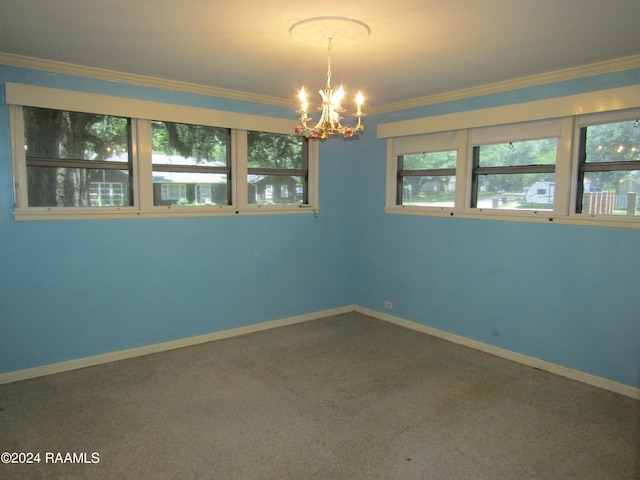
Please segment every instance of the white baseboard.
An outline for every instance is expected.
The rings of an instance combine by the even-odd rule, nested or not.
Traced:
[[[186,338],[98,355],[19,370],[0,374],[0,384],[9,383],[102,364],[125,359],[196,345],[213,341],[257,332],[274,328],[300,323],[325,317],[354,311],[355,307],[351,305],[342,307],[270,321],[222,331]]]
[[[340,307],[246,326],[187,338],[82,358],[0,374],[0,384],[9,383],[102,364],[209,342],[318,319],[329,316],[348,313],[353,311],[439,338],[499,357],[542,370],[629,397],[640,400],[640,388],[634,387],[525,355],[474,340],[378,311],[356,305]]]
[[[624,384],[542,360],[464,337],[388,314],[360,306],[355,306],[355,311],[372,317],[439,338],[499,357],[542,370],[635,399],[640,399],[640,389]]]

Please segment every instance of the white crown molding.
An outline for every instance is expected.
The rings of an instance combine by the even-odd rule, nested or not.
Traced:
[[[0,52],[0,64],[28,69],[32,69],[91,78],[136,85],[204,95],[289,108],[295,108],[295,101],[286,99],[197,84],[153,77],[109,70],[95,67],[91,67]]]
[[[631,69],[640,67],[640,55],[630,56],[587,65],[559,70],[475,87],[447,92],[384,105],[370,109],[369,114],[372,115],[386,113],[453,101],[485,95],[494,94],[513,90],[532,87],[564,81]]]
[[[294,100],[202,85],[103,69],[0,52],[0,64],[18,67],[66,74],[137,85],[205,95],[290,108],[297,108]],[[640,67],[640,54],[631,56],[575,67],[474,87],[447,92],[374,107],[369,110],[369,115],[375,115],[441,103],[536,86]]]
[[[640,107],[640,84],[594,91],[559,97],[478,109],[433,116],[424,116],[420,118],[377,124],[377,138],[400,137],[421,134],[511,124],[544,120]]]

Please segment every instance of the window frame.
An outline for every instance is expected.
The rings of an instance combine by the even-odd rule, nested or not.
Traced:
[[[307,203],[292,205],[251,205],[247,203],[246,188],[247,163],[246,130],[252,130],[270,133],[293,134],[295,121],[279,118],[254,115],[120,97],[20,84],[5,83],[6,102],[9,108],[12,161],[14,181],[14,219],[19,220],[46,220],[135,218],[227,216],[246,214],[291,214],[318,213],[318,164],[319,148],[316,142],[310,142],[307,151]],[[23,107],[32,107],[111,115],[130,119],[132,174],[131,194],[132,206],[102,207],[28,207],[27,188],[27,165],[24,144],[24,122]],[[153,165],[151,161],[151,120],[228,128],[231,132],[230,139],[231,157],[228,167],[231,173],[230,204],[205,206],[153,206]]]
[[[519,210],[511,209],[481,208],[477,207],[479,175],[504,174],[549,173],[557,174],[558,161],[560,156],[559,149],[563,133],[562,122],[558,120],[549,120],[545,121],[526,122],[515,124],[470,129],[468,151],[470,179],[465,179],[469,182],[469,202],[463,207],[472,211],[491,211],[498,214],[529,215],[537,215],[556,211],[556,200],[554,195],[553,208],[549,210],[545,209],[525,209]],[[486,145],[496,145],[548,139],[557,138],[556,159],[555,164],[541,164],[517,166],[480,166],[480,147]],[[568,133],[565,128],[564,132],[565,138]]]
[[[612,218],[610,214],[584,213],[582,207],[584,188],[583,180],[585,172],[609,172],[633,170],[640,170],[640,161],[626,161],[596,162],[590,163],[586,162],[586,136],[588,127],[609,124],[625,122],[637,122],[640,117],[640,109],[630,109],[625,110],[579,116],[576,120],[574,142],[576,146],[575,162],[576,176],[571,207],[571,212],[576,216],[604,219]],[[634,217],[640,223],[640,215],[633,217],[615,216],[621,220],[626,219],[632,222]]]
[[[397,167],[396,203],[398,205],[404,205],[403,201],[404,195],[404,179],[407,177],[421,176],[422,177],[444,177],[451,176],[455,178],[456,172],[456,167],[448,168],[416,169],[404,169],[404,157],[412,154],[402,154],[397,156],[396,155]],[[440,152],[456,151],[456,157],[457,155],[457,150],[444,150]],[[441,153],[439,152],[424,152],[425,154],[430,153]]]
[[[525,104],[518,104],[378,125],[378,137],[387,139],[387,187],[385,213],[430,216],[444,216],[464,218],[542,223],[552,223],[629,228],[640,228],[640,216],[604,215],[576,213],[577,196],[581,191],[578,181],[580,166],[579,138],[581,127],[627,120],[637,120],[640,116],[640,86],[617,88],[605,93],[595,92],[580,94],[566,98],[536,101]],[[505,143],[538,138],[549,138],[535,133],[535,129],[546,124],[556,124],[558,142],[555,169],[555,194],[553,210],[526,210],[473,207],[474,154],[474,146],[491,143],[488,139],[494,134]],[[461,140],[456,167],[456,201],[454,207],[405,206],[397,204],[398,187],[397,170],[397,156],[400,145],[422,142],[419,147],[413,147],[414,152],[427,150],[429,137],[447,132],[456,133]],[[499,134],[512,129],[524,131],[524,137]],[[483,132],[494,132],[482,141],[478,141],[478,133]],[[413,135],[400,135],[406,131]],[[481,168],[476,174],[483,173]],[[517,121],[507,123],[509,119]]]
[[[133,140],[132,127],[131,118],[119,117],[127,121],[127,161],[92,160],[79,158],[62,158],[38,156],[30,156],[26,154],[29,152],[24,152],[24,171],[26,175],[22,184],[27,186],[25,203],[28,204],[28,183],[28,175],[29,167],[44,168],[57,168],[87,170],[100,170],[127,171],[129,176],[129,181],[127,184],[127,196],[132,203],[133,201],[133,160],[131,152]],[[22,132],[25,132],[24,125],[24,108],[35,108],[25,106],[20,109],[21,113],[20,118],[22,128]],[[64,207],[54,207],[50,206],[38,207],[34,206],[29,208],[75,208],[70,206]],[[91,209],[106,208],[101,206],[83,206],[78,208],[89,208]],[[118,207],[127,207],[132,205],[121,205]],[[69,112],[64,110],[56,110],[63,112]],[[51,111],[55,109],[43,109]],[[25,134],[21,138],[25,139]]]
[[[247,164],[247,173],[245,177],[245,183],[248,190],[248,179],[249,175],[281,176],[285,177],[296,176],[302,177],[304,182],[302,202],[299,204],[276,204],[276,206],[285,207],[294,207],[302,205],[308,205],[310,196],[309,193],[309,175],[310,149],[312,145],[318,143],[303,136],[299,136],[302,142],[303,169],[291,169],[259,167],[249,167]],[[267,208],[272,207],[272,205],[256,203],[255,204],[249,203],[248,191],[245,199],[249,205],[261,208]],[[243,131],[245,138],[245,143],[250,131]]]
[[[459,175],[460,153],[466,143],[466,137],[458,132],[441,132],[422,136],[410,137],[396,141],[390,148],[395,161],[388,167],[394,170],[395,182],[393,197],[393,203],[396,207],[409,208],[423,208],[439,210],[448,209],[452,207],[403,205],[403,176],[418,176],[422,175],[437,176],[445,176],[452,175],[456,177]],[[410,174],[403,174],[408,171],[402,168],[401,160],[405,155],[437,153],[447,151],[457,151],[456,167],[443,169],[432,169],[410,170]],[[458,202],[458,190],[456,189],[454,204]]]
[[[186,173],[220,174],[227,175],[227,204],[223,206],[233,206],[232,189],[232,164],[233,152],[231,139],[232,137],[232,129],[221,127],[214,127],[222,130],[226,130],[227,139],[226,158],[226,166],[196,165],[182,165],[154,163],[152,151],[151,166],[152,173],[157,172]],[[151,135],[153,135],[153,124],[157,120],[150,120],[149,124]],[[214,208],[219,205],[209,206],[199,205],[194,208]],[[168,207],[164,205],[156,205],[154,196],[153,203],[153,207]],[[185,122],[173,122],[159,121],[163,123],[180,123],[184,126]],[[181,206],[171,205],[172,208],[182,208]],[[184,185],[186,191],[186,184],[175,184],[178,185]],[[165,185],[164,182],[161,186]]]

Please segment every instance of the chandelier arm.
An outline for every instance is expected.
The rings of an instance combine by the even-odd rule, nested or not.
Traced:
[[[308,123],[311,119],[308,114],[308,104],[306,100],[306,93],[302,87],[299,96],[301,103],[301,109],[296,111],[300,116],[301,125],[296,128],[296,133],[304,136],[307,138],[325,139],[334,135],[338,135],[348,138],[356,136],[364,129],[361,122],[363,115],[361,107],[363,100],[363,96],[359,91],[356,97],[357,113],[353,115],[356,119],[357,123],[355,127],[341,124],[343,109],[341,104],[344,94],[342,86],[335,92],[331,89],[332,63],[331,52],[333,44],[334,35],[327,35],[328,42],[327,55],[327,81],[325,89],[319,91],[323,101],[319,109],[321,113],[319,121],[312,128]]]

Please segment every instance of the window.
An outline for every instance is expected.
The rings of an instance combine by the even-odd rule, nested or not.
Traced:
[[[158,121],[152,121],[151,125],[152,129],[152,152],[154,205],[189,206],[231,205],[230,133],[229,129],[198,125]]]
[[[447,215],[452,217],[475,218],[640,228],[640,107],[530,121],[405,136],[390,136],[388,143],[386,212],[419,215]],[[450,115],[440,122],[437,117],[424,120],[426,127],[438,129],[443,121],[448,125],[469,122],[463,113]],[[505,112],[521,118],[523,114],[517,105],[492,110],[493,121],[501,121]],[[577,109],[600,110],[605,102],[598,96],[594,96],[593,107],[588,107],[588,97],[577,97]],[[474,124],[484,120],[484,115],[472,115]],[[539,116],[538,105],[534,101],[530,112]],[[621,92],[613,103],[616,107],[624,96]],[[627,101],[640,103],[633,92]],[[388,124],[388,131],[394,133],[395,124]],[[406,128],[407,122],[399,122],[399,127]]]
[[[130,185],[119,182],[117,183],[99,182],[90,182],[90,201],[91,205],[102,206],[121,206],[128,205],[130,201],[128,191]]]
[[[318,146],[292,134],[296,123],[290,120],[46,88],[6,83],[5,98],[9,106],[15,187],[15,219],[22,220],[88,218],[136,218],[142,216],[191,216],[313,212],[317,208]]]
[[[183,198],[186,198],[186,184],[168,183],[161,183],[161,201],[177,201]]]
[[[640,216],[640,125],[637,119],[631,118],[621,121],[584,126],[579,129],[579,166],[576,196],[576,213],[596,215]]]
[[[473,169],[471,207],[475,208],[553,210],[555,187],[555,169],[557,146],[557,138],[474,146],[473,150]]]
[[[285,205],[308,204],[308,146],[309,140],[299,135],[276,134],[256,131],[248,131],[247,136],[248,162],[247,180],[248,186],[248,204],[271,205],[276,204]]]
[[[444,132],[424,135],[397,138],[393,139],[390,145],[392,160],[388,165],[388,175],[390,180],[393,175],[393,185],[389,185],[387,202],[407,210],[425,209],[430,210],[438,210],[455,207],[457,193],[456,188],[459,160],[459,152],[464,150],[466,143],[466,137],[462,137],[456,132]]]
[[[130,123],[127,118],[57,110],[24,107],[24,143],[29,207],[90,207],[131,205],[131,189],[132,163],[130,151]]]
[[[419,154],[409,154],[397,156],[398,181],[397,190],[397,205],[425,206],[442,206],[453,207],[455,203],[456,168],[457,150],[450,150],[441,152],[426,152]]]

